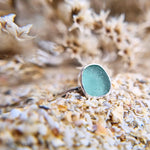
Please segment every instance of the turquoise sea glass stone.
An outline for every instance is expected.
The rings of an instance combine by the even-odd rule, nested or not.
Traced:
[[[101,66],[95,64],[91,64],[93,65],[90,65],[84,68],[82,72],[81,80],[82,84],[82,87],[85,93],[90,96],[99,97],[106,95],[110,90],[111,85],[110,80],[107,74]]]

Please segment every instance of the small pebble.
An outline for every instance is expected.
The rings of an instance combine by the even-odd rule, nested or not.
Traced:
[[[3,93],[6,95],[11,95],[11,90],[8,90]]]
[[[39,108],[46,109],[44,110],[49,110],[49,107],[43,105],[39,105]]]

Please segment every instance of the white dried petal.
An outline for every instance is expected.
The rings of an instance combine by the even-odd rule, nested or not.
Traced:
[[[67,127],[66,128],[64,134],[64,140],[66,144],[69,148],[72,147],[73,143],[73,138],[75,135],[75,130],[70,128],[69,126]]]
[[[3,31],[7,33],[12,35],[13,36],[18,40],[23,40],[32,39],[33,37],[28,35],[28,33],[29,33],[32,26],[33,25],[27,25],[23,27],[19,27],[14,23],[14,19],[16,15],[14,14],[9,14],[9,15],[2,17],[0,17],[0,27],[1,31]]]
[[[54,147],[57,148],[63,146],[64,146],[65,143],[61,140],[56,138],[57,139],[54,138],[51,142]]]
[[[48,115],[48,113],[46,111],[42,110],[39,112],[44,116],[51,128],[59,128],[59,125],[57,121],[56,123],[50,115]]]
[[[115,123],[119,122],[122,122],[123,120],[123,106],[122,102],[119,106],[115,107],[112,111],[112,116],[113,122],[117,122]]]
[[[15,118],[19,117],[22,112],[18,109],[13,109],[10,113],[10,117],[11,119],[15,119]]]
[[[18,147],[17,150],[31,150],[31,148],[27,147]]]
[[[81,139],[80,141],[82,145],[87,146],[91,143],[90,142],[88,139]]]
[[[39,128],[38,132],[42,135],[46,135],[47,133],[47,128],[44,124],[40,124],[39,127]]]

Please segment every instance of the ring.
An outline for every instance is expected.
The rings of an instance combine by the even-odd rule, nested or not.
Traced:
[[[102,97],[109,93],[109,92],[111,88],[111,84],[109,76],[107,74],[103,68],[98,64],[89,64],[83,68],[79,74],[79,82],[80,86],[73,88],[70,89],[66,91],[59,94],[60,95],[64,95],[68,92],[74,91],[75,90],[80,91],[78,90],[82,90],[82,91],[86,97],[95,97],[97,98]]]

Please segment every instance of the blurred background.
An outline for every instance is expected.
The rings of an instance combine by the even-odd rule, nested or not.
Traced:
[[[5,32],[2,25],[0,36],[0,75],[2,81],[4,76],[8,78],[7,84],[13,84],[35,80],[42,78],[44,74],[49,74],[54,73],[56,68],[61,68],[64,72],[71,69],[75,76],[80,71],[74,68],[81,67],[90,63],[98,63],[105,67],[111,76],[115,75],[122,72],[137,72],[149,76],[150,53],[149,48],[150,47],[149,42],[150,38],[149,34],[150,30],[150,2],[147,0],[134,0],[130,1],[122,0],[94,0],[90,1],[86,0],[79,1],[63,0],[0,0],[0,16],[3,17],[11,14],[15,14],[14,23],[19,27],[25,26],[28,24],[33,24],[29,34],[33,38],[18,40],[12,33],[12,28],[9,28],[9,31]],[[65,69],[67,65],[69,69]],[[20,69],[13,69],[18,67]]]

